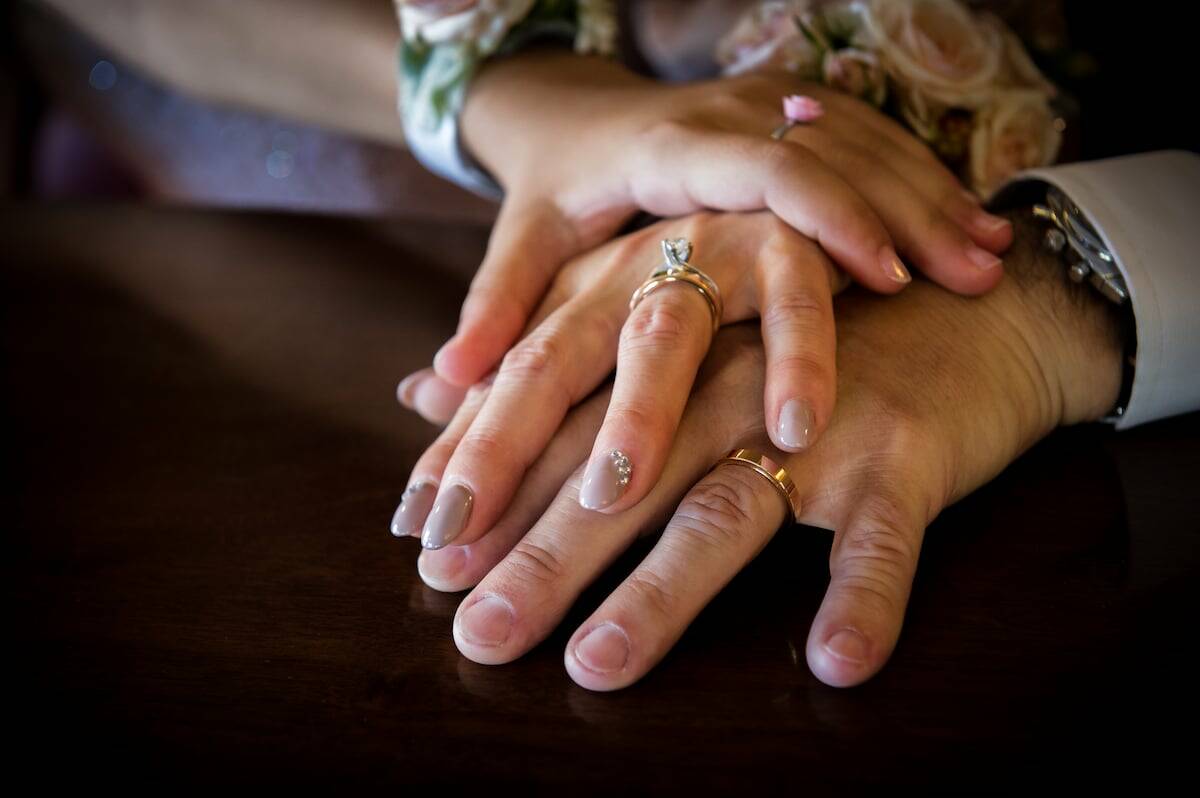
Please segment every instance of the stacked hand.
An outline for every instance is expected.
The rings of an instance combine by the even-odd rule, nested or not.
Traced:
[[[811,629],[806,656],[815,674],[830,685],[855,685],[880,669],[897,641],[925,527],[942,508],[989,479],[1054,426],[1098,418],[1115,402],[1120,376],[1120,346],[1106,307],[1071,295],[1057,265],[1024,246],[1010,256],[1012,278],[981,299],[962,299],[928,284],[913,285],[902,297],[885,299],[854,292],[837,301],[839,405],[823,438],[802,453],[781,453],[765,438],[760,397],[769,360],[753,326],[735,325],[719,333],[688,401],[660,478],[640,503],[619,514],[594,513],[578,505],[584,460],[616,390],[604,389],[572,409],[483,536],[468,544],[423,551],[417,564],[426,583],[442,591],[474,588],[462,602],[453,624],[456,643],[465,655],[484,664],[512,661],[548,636],[586,586],[638,535],[666,528],[650,554],[576,631],[564,652],[567,670],[578,683],[592,689],[614,689],[633,683],[661,659],[707,602],[769,541],[789,511],[770,481],[745,468],[712,465],[733,447],[758,448],[785,465],[799,488],[802,523],[835,530],[829,590]],[[454,447],[489,402],[497,385],[473,388],[434,449]],[[755,216],[744,216],[741,224],[761,224]],[[587,257],[570,266],[586,271]]]
[[[911,278],[901,256],[939,284],[962,294],[979,294],[1002,279],[998,256],[1012,240],[1008,222],[986,213],[924,145],[866,103],[780,73],[671,87],[641,79],[608,61],[548,53],[526,53],[517,58],[492,62],[474,82],[462,120],[466,146],[502,182],[507,194],[484,259],[465,301],[457,334],[440,350],[433,366],[444,383],[464,389],[487,376],[525,331],[565,261],[605,242],[639,209],[660,216],[678,216],[707,208],[728,211],[771,210],[781,221],[820,246],[831,261],[860,283],[883,294],[899,292]],[[811,363],[818,368],[787,375],[785,393],[811,409],[810,443],[827,424],[834,391],[832,360],[824,357]],[[782,120],[782,98],[800,91],[819,99],[826,111],[820,119],[794,128],[782,142],[769,137]],[[773,269],[771,290],[805,295],[797,315],[828,304],[828,289],[812,295],[813,279],[796,269]],[[434,412],[462,394],[436,395],[420,371],[403,385],[402,395]],[[777,427],[779,406],[767,400],[766,420]],[[638,254],[643,278],[656,258]],[[773,434],[776,444],[791,451],[799,448]],[[784,305],[781,324],[793,314]]]

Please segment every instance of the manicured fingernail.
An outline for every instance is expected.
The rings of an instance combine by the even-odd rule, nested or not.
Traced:
[[[806,401],[798,399],[791,399],[785,403],[780,412],[778,423],[778,433],[780,441],[789,448],[800,449],[806,448],[809,444],[815,428],[815,417],[810,404]]]
[[[399,504],[392,518],[390,528],[393,535],[399,537],[419,534],[433,504],[437,491],[437,486],[428,482],[420,482],[409,486],[405,491]]]
[[[460,633],[471,644],[483,646],[497,646],[503,644],[509,636],[513,623],[513,612],[507,601],[495,595],[487,595],[466,609],[460,618]]]
[[[580,505],[586,509],[597,510],[610,506],[624,493],[630,482],[632,469],[631,463],[628,457],[618,450],[612,450],[607,453],[592,459],[585,473],[580,494]]]
[[[574,653],[577,660],[590,670],[600,673],[609,673],[621,670],[627,662],[630,649],[628,638],[622,629],[614,624],[606,622],[596,627],[576,644]]]
[[[414,398],[416,389],[421,382],[429,376],[428,373],[423,370],[409,375],[402,380],[398,385],[396,391],[397,399],[401,405],[409,409],[413,409],[414,405]]]
[[[452,546],[439,550],[429,550],[423,551],[417,562],[419,573],[424,581],[442,582],[451,579],[460,573],[465,565],[468,557],[467,551],[469,547],[457,546]]]
[[[880,250],[880,262],[884,271],[890,279],[898,283],[907,283],[911,282],[911,275],[892,247],[886,246]]]
[[[825,643],[826,650],[835,657],[844,661],[856,664],[865,663],[868,652],[868,642],[862,634],[851,628],[844,628],[832,635]]]
[[[986,250],[974,245],[969,245],[966,250],[966,254],[969,260],[981,270],[990,270],[1001,264],[1001,259]]]
[[[971,223],[974,227],[982,232],[991,234],[999,231],[1004,228],[1011,226],[1011,222],[1005,218],[993,215],[980,209],[972,213]]]
[[[453,541],[464,529],[468,521],[473,503],[473,494],[465,485],[453,484],[442,489],[424,525],[422,536],[422,547],[430,549],[439,549]]]

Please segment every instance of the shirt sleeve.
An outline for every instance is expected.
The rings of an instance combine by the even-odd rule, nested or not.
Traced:
[[[1125,280],[1131,302],[1137,338],[1136,361],[1128,406],[1115,426],[1120,429],[1200,409],[1200,155],[1183,151],[1163,151],[1029,170],[1016,175],[1009,185],[1035,179],[1057,187],[1078,206],[1107,246]]]

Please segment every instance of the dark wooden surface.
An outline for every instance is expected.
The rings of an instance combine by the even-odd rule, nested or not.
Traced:
[[[107,780],[273,785],[444,784],[465,781],[607,793],[617,788],[733,791],[766,784],[802,790],[890,783],[979,788],[1157,779],[1189,766],[1195,744],[1188,708],[1196,693],[1190,651],[1200,604],[1199,417],[1195,415],[1117,435],[1096,426],[1060,431],[933,525],[925,548],[903,638],[888,668],[862,688],[835,691],[814,680],[803,661],[803,644],[827,577],[828,536],[800,528],[780,536],[700,617],[670,656],[640,684],[616,694],[591,694],[570,682],[561,664],[566,637],[630,565],[620,561],[551,639],[514,664],[488,668],[459,656],[449,626],[459,597],[427,589],[416,575],[417,543],[392,539],[386,526],[411,464],[435,431],[394,404],[396,378],[426,362],[453,325],[465,278],[483,249],[485,230],[426,225],[118,207],[6,208],[0,221],[3,393],[4,543],[9,774],[90,787]]]

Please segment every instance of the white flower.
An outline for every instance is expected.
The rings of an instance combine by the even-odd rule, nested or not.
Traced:
[[[618,22],[614,0],[578,0],[577,7],[578,31],[575,38],[574,47],[575,51],[582,54],[594,53],[604,55],[615,54],[617,44]]]
[[[1056,158],[1061,142],[1061,132],[1044,93],[1036,89],[1010,89],[997,92],[990,103],[976,113],[969,145],[969,178],[972,188],[982,197],[987,198],[1008,178],[1021,170],[1048,165]]]
[[[507,32],[529,13],[536,0],[409,0],[399,4],[400,31],[406,41],[421,41],[428,44],[458,43],[471,42],[480,54],[490,54],[497,48]]]

